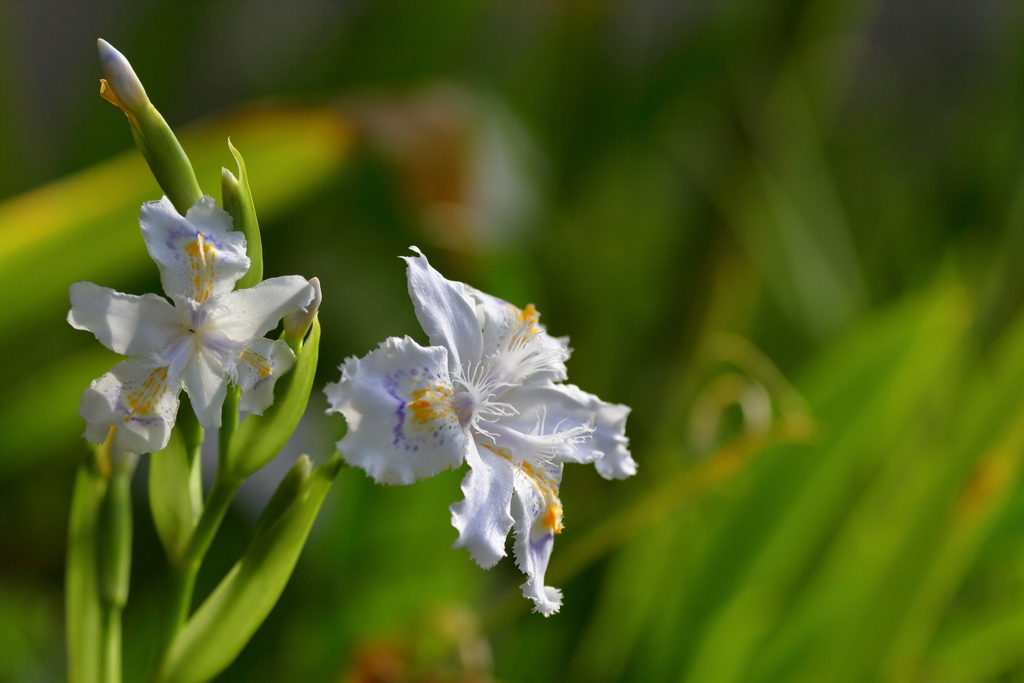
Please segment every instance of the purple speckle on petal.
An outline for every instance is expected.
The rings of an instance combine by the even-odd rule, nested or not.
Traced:
[[[397,406],[396,411],[397,423],[393,430],[394,435],[393,446],[398,446],[403,437],[402,429],[404,425],[405,419],[406,402],[398,395],[398,381],[395,375],[386,375],[383,381],[384,387],[388,394],[396,400]]]
[[[545,547],[553,541],[554,535],[550,533],[536,540],[531,539],[529,545],[534,552],[539,553],[545,550]]]

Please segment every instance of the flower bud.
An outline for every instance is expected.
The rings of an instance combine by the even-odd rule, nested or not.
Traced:
[[[101,81],[101,96],[117,106],[125,113],[130,123],[134,140],[145,158],[155,178],[178,212],[184,215],[191,206],[203,196],[191,164],[176,137],[166,122],[149,100],[142,85],[127,59],[101,38],[98,43],[100,61],[106,78]]]
[[[145,91],[128,60],[117,50],[103,39],[97,39],[101,67],[105,78],[102,82],[101,95],[129,114],[137,116],[149,101]]]
[[[236,287],[240,289],[251,287],[260,283],[263,278],[263,265],[261,237],[244,161],[240,153],[232,144],[229,137],[228,146],[237,163],[239,174],[237,178],[226,168],[222,168],[222,201],[224,207],[232,217],[234,230],[242,232],[245,236],[247,254],[250,259],[250,267],[246,274],[237,282]]]
[[[284,334],[285,341],[297,352],[301,349],[301,345],[317,314],[322,298],[321,288],[318,278],[314,277],[308,280],[314,291],[313,299],[305,308],[288,314],[283,318]]]

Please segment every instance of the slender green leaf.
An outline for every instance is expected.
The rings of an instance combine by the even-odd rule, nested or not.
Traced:
[[[231,663],[253,635],[277,601],[289,578],[326,494],[342,466],[341,458],[336,454],[329,461],[310,474],[310,461],[304,455],[284,479],[262,515],[251,543],[243,556],[191,618],[174,640],[156,680],[166,683],[202,683],[213,678]]]
[[[76,477],[70,515],[66,567],[66,607],[68,674],[70,683],[98,683],[101,679],[103,629],[102,624],[102,605],[99,587],[97,556],[97,529],[99,513],[107,486],[107,479],[101,471],[101,463],[94,447],[86,460],[79,467]]]

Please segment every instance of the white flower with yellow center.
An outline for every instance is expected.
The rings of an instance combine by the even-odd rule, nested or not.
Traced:
[[[286,343],[262,337],[277,326],[281,318],[308,305],[314,296],[313,287],[301,276],[274,277],[247,289],[232,291],[235,283],[250,269],[244,234],[231,230],[232,218],[208,196],[203,196],[181,217],[167,198],[144,204],[140,216],[141,230],[149,252],[159,268],[163,289],[174,304],[155,294],[127,295],[86,281],[70,285],[71,308],[67,321],[75,328],[91,331],[110,350],[130,357],[93,382],[83,394],[79,413],[87,421],[86,440],[101,444],[115,426],[117,447],[133,453],[155,452],[165,447],[177,414],[180,389],[186,390],[202,427],[219,428],[228,381],[241,386],[240,410],[259,414],[272,403],[275,378],[292,367],[296,357]]]
[[[505,539],[514,526],[517,534],[514,549],[518,566],[529,577],[522,590],[546,616],[561,606],[561,591],[543,584],[555,533],[562,531],[562,511],[558,491],[564,462],[594,463],[604,478],[623,478],[636,472],[624,432],[629,407],[609,404],[573,386],[555,383],[566,378],[567,339],[548,336],[532,304],[523,310],[461,283],[445,280],[416,249],[418,257],[407,257],[409,288],[418,318],[432,345],[425,348],[409,338],[390,338],[363,359],[350,358],[341,366],[341,381],[326,387],[331,412],[342,412],[349,430],[337,446],[348,463],[362,468],[379,483],[408,484],[468,461],[470,468],[461,485],[466,499],[451,505],[452,523],[460,534],[453,547],[465,547],[480,566],[489,568],[505,555]]]

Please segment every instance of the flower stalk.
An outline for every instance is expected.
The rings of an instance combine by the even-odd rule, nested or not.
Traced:
[[[286,584],[323,499],[341,466],[337,455],[315,471],[305,456],[269,503],[241,568],[228,575],[194,614],[192,608],[196,578],[235,495],[244,480],[276,456],[296,428],[307,403],[315,375],[320,333],[316,315],[320,300],[319,282],[294,275],[263,280],[261,240],[244,161],[229,140],[228,146],[238,165],[238,177],[225,169],[222,174],[223,208],[201,192],[187,157],[123,55],[102,40],[98,44],[105,77],[100,93],[126,113],[137,143],[167,196],[144,205],[139,219],[143,238],[160,274],[165,296],[124,294],[86,281],[71,284],[69,324],[92,333],[109,349],[127,357],[84,390],[79,412],[86,423],[85,440],[97,445],[79,469],[69,527],[67,602],[69,680],[73,683],[121,683],[121,615],[129,596],[132,520],[130,481],[139,453],[150,455],[149,499],[153,518],[170,569],[168,604],[149,680],[204,683],[230,664],[272,608]],[[201,450],[207,430],[217,430],[218,466],[208,497],[202,500]],[[283,340],[264,337],[285,319]]]

